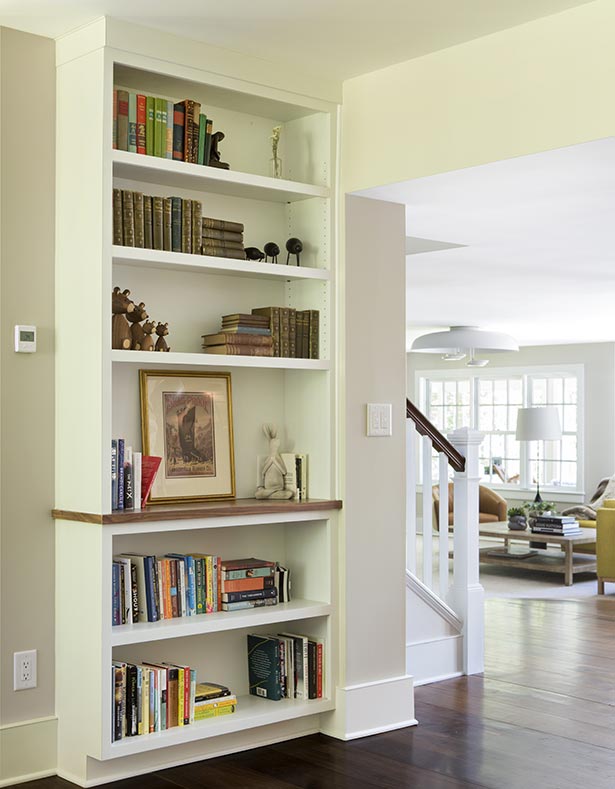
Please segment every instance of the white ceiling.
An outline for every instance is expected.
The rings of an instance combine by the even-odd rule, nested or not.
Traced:
[[[406,235],[431,240],[427,248],[434,250],[434,240],[463,246],[425,252],[413,241],[407,259],[408,339],[425,332],[423,328],[471,324],[511,333],[524,345],[615,340],[615,137],[607,139],[365,191],[363,195],[407,204]]]
[[[295,67],[322,73],[341,80],[511,27],[585,3],[591,0],[377,0],[210,0],[0,0],[0,24],[54,38],[101,16],[106,15],[174,33],[283,64],[292,63]]]

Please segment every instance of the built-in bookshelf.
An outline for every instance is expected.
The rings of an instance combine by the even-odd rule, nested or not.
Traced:
[[[335,196],[336,106],[181,66],[181,51],[164,61],[106,47],[92,51],[85,31],[77,31],[58,66],[58,167],[57,484],[54,514],[57,536],[57,681],[60,774],[84,785],[118,773],[106,762],[147,752],[150,765],[193,759],[195,741],[212,741],[199,752],[204,756],[249,746],[254,728],[271,726],[270,740],[318,730],[318,716],[334,708],[338,643],[336,624],[337,502],[335,484]],[[231,372],[235,446],[236,501],[154,507],[135,513],[111,513],[110,439],[120,434],[136,451],[142,449],[138,370],[198,370],[202,368]],[[159,555],[169,552],[214,552],[222,557],[267,556],[292,569],[293,599],[273,606],[152,622],[111,626],[112,556],[129,551]],[[300,267],[113,245],[112,189],[116,188],[201,201],[204,215],[243,223],[246,246],[261,247],[273,240],[283,249],[286,239],[298,236],[304,244]],[[239,696],[236,713],[157,733],[112,742],[112,660],[186,663],[197,669],[199,680],[218,680]],[[230,171],[118,150],[112,148],[113,90],[118,87],[176,101],[189,97],[201,101],[225,135],[221,151]],[[249,695],[245,641],[247,634],[289,631],[312,634],[327,643],[324,698],[274,702]],[[208,355],[201,350],[201,336],[219,331],[220,316],[272,305],[320,312],[319,359]],[[261,424],[272,422],[280,427],[283,449],[308,455],[310,500],[295,502],[254,501],[257,456],[267,452]],[[129,290],[155,321],[169,322],[168,353],[111,349],[111,292],[114,286]],[[272,127],[281,126],[282,179],[269,176]]]

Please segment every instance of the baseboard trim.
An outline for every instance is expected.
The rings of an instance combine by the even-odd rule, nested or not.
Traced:
[[[418,687],[423,685],[435,683],[464,676],[462,672],[454,672],[452,673],[438,676],[415,680],[414,687]]]
[[[413,677],[406,674],[336,688],[336,709],[322,716],[323,725],[320,729],[323,733],[344,741],[416,725],[414,714],[414,690]]]
[[[10,786],[56,775],[57,759],[57,719],[53,716],[43,718],[0,725],[0,752],[3,758],[0,767],[0,787]]]
[[[440,681],[463,674],[463,637],[458,634],[406,643],[406,664],[408,672],[414,676],[414,685],[418,686]]]

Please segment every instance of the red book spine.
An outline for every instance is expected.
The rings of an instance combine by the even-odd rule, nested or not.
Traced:
[[[142,507],[144,508],[154,483],[155,477],[161,462],[162,458],[155,456],[142,456]]]
[[[323,698],[323,643],[317,643],[317,698]]]
[[[141,94],[137,94],[137,153],[145,155],[146,153],[146,96]]]

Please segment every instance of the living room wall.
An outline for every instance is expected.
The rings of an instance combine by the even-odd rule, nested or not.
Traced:
[[[522,347],[518,353],[503,353],[491,356],[489,369],[504,368],[524,369],[529,372],[530,368],[561,365],[582,365],[584,370],[584,472],[585,496],[577,499],[589,500],[600,479],[615,473],[615,363],[615,343],[582,344]],[[443,362],[438,355],[409,353],[407,367],[408,395],[418,406],[417,375],[426,370],[450,371],[456,369],[464,369],[464,362]],[[526,491],[516,491],[502,494],[507,498],[527,500],[533,497]],[[558,499],[550,494],[545,494],[545,498],[556,501],[561,507],[571,506],[571,496]]]

